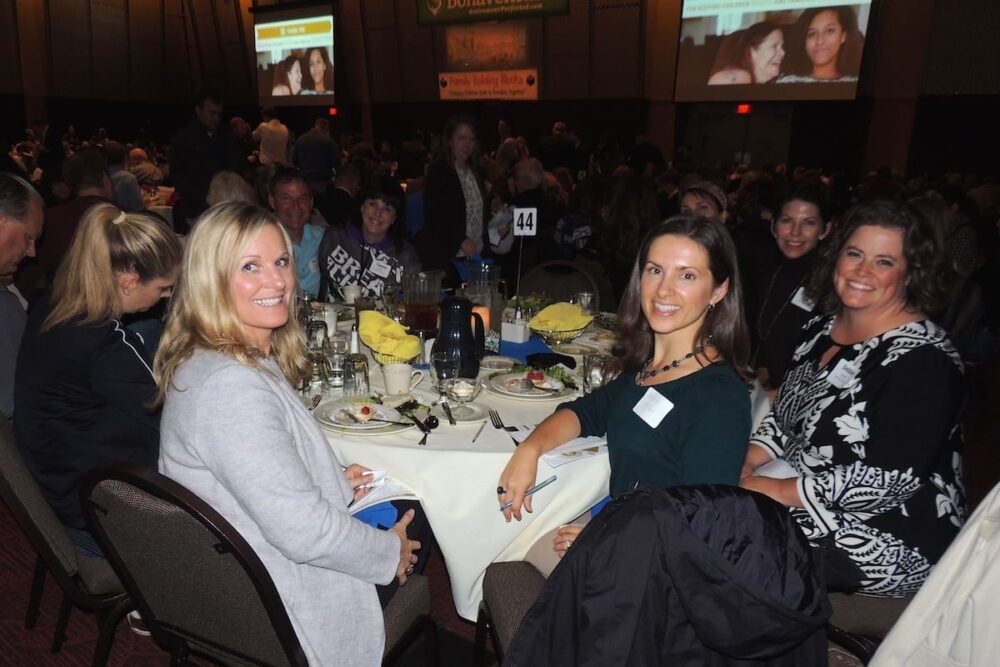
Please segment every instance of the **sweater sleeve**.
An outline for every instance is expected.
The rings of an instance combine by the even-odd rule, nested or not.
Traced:
[[[259,528],[264,538],[291,561],[335,570],[373,584],[386,584],[393,579],[400,556],[400,541],[395,533],[375,529],[355,519],[347,512],[341,489],[320,487],[299,452],[299,447],[310,444],[297,442],[280,400],[254,368],[230,366],[216,372],[199,388],[194,429],[196,448],[205,465],[229,492]]]
[[[929,345],[909,352],[888,366],[880,367],[864,380],[862,392],[847,413],[834,420],[844,445],[852,448],[858,459],[848,464],[835,466],[814,475],[798,479],[798,489],[806,510],[821,533],[832,532],[845,523],[844,514],[855,513],[877,515],[901,506],[925,484],[944,453],[954,429],[958,428],[958,417],[964,394],[961,373],[955,363],[943,352]]]
[[[606,435],[608,430],[608,424],[614,399],[622,390],[622,382],[631,381],[631,376],[626,380],[623,373],[621,376],[608,385],[601,387],[578,399],[561,405],[560,408],[568,409],[574,412],[579,420],[581,428],[580,437],[596,436],[601,437]]]

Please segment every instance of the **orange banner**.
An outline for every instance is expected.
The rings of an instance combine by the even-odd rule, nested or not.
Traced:
[[[484,99],[507,100],[538,100],[538,69],[521,69],[519,70],[505,70],[462,72],[443,72],[439,74],[439,92],[441,100],[480,100]]]

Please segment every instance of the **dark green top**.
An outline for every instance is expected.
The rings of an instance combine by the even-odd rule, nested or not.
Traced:
[[[730,366],[714,363],[686,377],[650,387],[672,402],[673,407],[654,430],[634,412],[633,408],[650,388],[636,385],[634,374],[623,374],[610,384],[563,406],[573,411],[581,422],[581,436],[607,436],[611,469],[610,492],[613,497],[630,490],[636,481],[641,486],[662,488],[693,484],[737,484],[748,446],[751,425],[749,392],[745,384]]]

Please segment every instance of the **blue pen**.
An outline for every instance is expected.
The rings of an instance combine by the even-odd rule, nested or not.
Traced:
[[[556,481],[557,475],[553,475],[542,482],[531,487],[525,492],[525,497],[529,496]],[[513,505],[513,501],[509,501],[500,506],[500,512],[508,509]]]

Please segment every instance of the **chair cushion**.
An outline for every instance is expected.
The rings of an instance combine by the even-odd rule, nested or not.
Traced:
[[[857,594],[830,593],[829,597],[833,610],[829,623],[846,632],[881,639],[886,635],[913,597],[897,598],[876,597]]]
[[[544,578],[534,566],[523,561],[493,563],[487,568],[483,582],[483,598],[488,606],[493,623],[494,630],[501,645],[500,650],[505,653],[522,620],[537,598],[545,582]]]
[[[430,615],[430,601],[429,586],[427,578],[421,575],[410,575],[405,585],[397,589],[389,603],[383,611],[386,639],[384,653],[388,653],[396,644],[419,617]]]
[[[79,556],[77,561],[78,567],[78,574],[86,590],[93,595],[115,594],[124,592],[124,587],[105,558],[92,558],[84,556]]]

